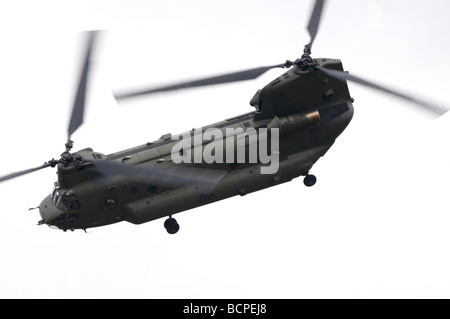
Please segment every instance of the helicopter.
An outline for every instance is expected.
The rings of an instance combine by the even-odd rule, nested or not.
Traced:
[[[296,60],[173,85],[132,92],[115,94],[116,101],[162,92],[255,79],[270,69],[279,68],[288,70],[256,92],[250,101],[253,111],[177,135],[165,134],[155,141],[106,155],[88,148],[72,153],[73,143],[71,136],[83,122],[90,58],[99,31],[89,31],[86,54],[68,129],[68,139],[60,159],[51,159],[40,166],[1,177],[0,182],[48,167],[57,167],[58,178],[51,193],[38,205],[42,219],[39,224],[45,224],[65,231],[103,226],[123,221],[139,224],[166,217],[164,226],[169,234],[178,233],[180,226],[172,216],[177,213],[239,195],[243,195],[290,181],[304,175],[304,183],[308,188],[316,184],[316,177],[310,173],[313,166],[326,153],[349,124],[353,116],[353,99],[350,95],[347,81],[355,82],[407,100],[439,116],[445,113],[447,109],[406,95],[345,72],[341,61],[337,59],[311,57],[312,47],[317,34],[325,1],[316,0],[307,29],[311,40],[305,45],[302,56]],[[274,171],[265,173],[273,165]]]

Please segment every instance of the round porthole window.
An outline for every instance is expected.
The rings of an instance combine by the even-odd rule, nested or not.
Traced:
[[[158,188],[154,185],[150,186],[149,186],[147,190],[148,194],[152,194],[156,193],[157,189]]]
[[[108,198],[107,200],[106,198],[105,205],[108,209],[112,208],[116,206],[116,201],[112,198]]]

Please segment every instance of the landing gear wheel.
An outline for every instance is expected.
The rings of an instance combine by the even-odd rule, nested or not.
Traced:
[[[173,234],[177,233],[180,227],[175,218],[170,217],[164,222],[164,226],[169,234]]]
[[[305,176],[304,181],[304,185],[308,187],[310,187],[314,185],[315,185],[315,184],[317,180],[317,178],[313,175],[308,174],[308,175]]]

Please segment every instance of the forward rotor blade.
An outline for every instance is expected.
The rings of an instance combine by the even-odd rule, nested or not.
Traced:
[[[7,180],[34,172],[47,167],[51,166],[51,164],[47,162],[42,165],[37,167],[21,171],[13,173],[10,174],[2,177],[0,177],[0,182],[6,181]]]
[[[83,66],[73,107],[71,117],[68,128],[68,138],[70,139],[71,135],[80,127],[83,122],[85,103],[86,91],[87,87],[88,75],[90,64],[90,59],[93,47],[98,31],[88,31],[88,41],[86,53]]]
[[[151,183],[158,185],[164,185],[170,187],[179,187],[198,183],[206,186],[210,188],[214,187],[227,173],[227,171],[183,166],[175,164],[163,164],[156,167],[144,167],[141,165],[133,165],[107,161],[103,160],[96,160],[92,162],[102,174],[107,176],[116,175],[122,175],[138,181]]]
[[[279,67],[282,68],[287,65],[284,63],[282,64],[262,67],[221,75],[188,82],[151,89],[139,91],[124,93],[114,94],[116,100],[119,100],[132,97],[155,93],[189,88],[205,86],[241,81],[254,79],[258,77],[270,69]]]
[[[325,0],[317,0],[314,7],[313,11],[311,15],[309,23],[307,28],[310,34],[311,39],[308,45],[311,50],[311,48],[317,34],[319,26],[322,13],[322,11]]]
[[[346,72],[324,68],[323,66],[318,65],[315,67],[321,70],[321,71],[334,78],[344,81],[348,80],[371,88],[388,93],[408,101],[418,106],[431,112],[436,116],[440,116],[450,110],[442,106],[436,105],[408,95],[401,93],[380,85],[350,74]]]

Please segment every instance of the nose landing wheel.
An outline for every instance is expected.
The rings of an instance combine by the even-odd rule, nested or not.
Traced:
[[[169,234],[173,234],[177,233],[180,227],[175,218],[170,217],[164,222],[164,226]]]

